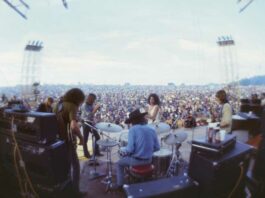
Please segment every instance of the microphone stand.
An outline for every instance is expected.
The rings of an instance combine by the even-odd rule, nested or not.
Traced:
[[[92,166],[93,164],[94,170],[89,173],[90,174],[89,179],[92,180],[99,177],[106,175],[102,173],[98,173],[96,169],[96,166],[100,165],[99,164],[96,158],[95,152],[96,146],[95,137],[93,132],[92,134],[92,141],[93,149],[93,153],[92,160],[91,158],[88,162],[88,165]],[[95,130],[97,130],[97,128],[90,124],[86,121],[84,121],[84,124],[90,127],[90,129]]]

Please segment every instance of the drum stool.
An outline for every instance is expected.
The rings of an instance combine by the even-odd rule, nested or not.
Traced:
[[[151,179],[153,177],[154,169],[154,165],[152,164],[144,164],[146,165],[141,165],[131,166],[129,169],[129,180],[130,182],[132,178],[133,180],[134,181],[138,181],[140,180],[142,182],[146,180]]]

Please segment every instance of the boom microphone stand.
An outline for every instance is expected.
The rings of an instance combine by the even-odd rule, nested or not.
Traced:
[[[92,137],[93,153],[92,158],[88,161],[88,165],[95,167],[93,168],[95,169],[88,174],[90,174],[89,179],[92,180],[99,177],[106,175],[102,173],[98,173],[96,169],[96,166],[100,165],[99,164],[96,158],[95,152],[96,146],[95,138],[94,133],[92,133]],[[94,126],[90,124],[86,121],[84,121],[84,124],[88,126],[93,130],[97,130],[98,129],[94,127]]]

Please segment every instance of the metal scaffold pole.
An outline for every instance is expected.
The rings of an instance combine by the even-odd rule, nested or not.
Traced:
[[[21,94],[23,99],[26,100],[31,100],[33,96],[37,102],[38,88],[38,87],[40,83],[40,69],[41,71],[40,64],[40,60],[41,52],[43,48],[43,43],[39,41],[29,41],[29,43],[25,46],[24,50],[24,54],[22,66],[21,71]]]

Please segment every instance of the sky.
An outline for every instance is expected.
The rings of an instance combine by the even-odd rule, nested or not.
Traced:
[[[44,48],[40,54],[40,60],[36,66],[42,69],[37,75],[42,84],[61,84],[80,83],[103,84],[123,84],[127,82],[134,84],[149,84],[162,85],[171,82],[177,84],[201,84],[225,82],[228,75],[225,68],[231,65],[234,69],[234,78],[241,78],[265,74],[265,26],[264,22],[265,14],[265,0],[255,0],[247,9],[239,14],[239,9],[249,0],[244,0],[239,4],[234,0],[215,1],[211,0],[147,0],[67,0],[69,9],[65,9],[60,0],[23,0],[29,4],[30,8],[26,13],[28,20],[23,19],[2,1],[0,1],[0,73],[0,86],[11,86],[21,83],[21,71],[25,55],[24,48],[28,41],[37,40],[43,41]],[[220,48],[216,43],[218,36],[231,35],[236,45],[229,48]],[[231,68],[228,73],[233,73]],[[231,59],[233,64],[228,63]]]

